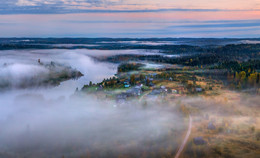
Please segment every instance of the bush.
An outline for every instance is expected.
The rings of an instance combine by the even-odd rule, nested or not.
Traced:
[[[256,140],[259,141],[260,139],[260,132],[259,130],[256,134]]]

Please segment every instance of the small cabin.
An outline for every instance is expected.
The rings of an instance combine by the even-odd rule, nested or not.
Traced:
[[[193,140],[194,144],[197,145],[202,145],[206,144],[206,141],[201,137],[195,137]]]
[[[208,125],[208,129],[211,130],[215,130],[216,129],[215,125],[211,122],[209,122]]]
[[[198,87],[194,89],[197,91],[195,92],[202,92],[203,90],[204,89]]]
[[[131,86],[129,84],[125,84],[124,87],[125,88],[129,88]]]

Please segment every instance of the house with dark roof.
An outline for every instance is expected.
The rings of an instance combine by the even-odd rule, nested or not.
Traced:
[[[202,92],[204,90],[202,88],[198,87],[194,89],[197,91],[195,92]]]
[[[215,125],[211,122],[209,122],[208,125],[208,129],[211,130],[215,130],[216,129]]]
[[[135,87],[133,88],[132,88],[128,90],[127,91],[126,93],[130,94],[132,96],[140,96],[142,92],[142,91],[141,87]]]
[[[206,141],[201,137],[195,137],[193,140],[194,144],[197,145],[202,145],[206,144]]]

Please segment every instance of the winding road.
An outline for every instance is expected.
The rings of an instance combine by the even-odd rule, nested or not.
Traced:
[[[192,118],[189,114],[189,126],[187,132],[183,141],[175,156],[175,158],[179,158],[180,156],[180,155],[184,149],[188,141],[189,137],[191,133],[192,125]],[[145,94],[139,98],[139,102],[147,95],[150,93],[147,93]]]
[[[188,140],[191,133],[192,125],[192,118],[189,114],[189,127],[185,137],[182,143],[175,156],[175,158],[179,158],[179,157],[187,143]]]

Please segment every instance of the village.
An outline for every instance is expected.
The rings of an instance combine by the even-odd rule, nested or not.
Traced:
[[[190,129],[192,133],[188,136],[186,147],[183,152],[183,157],[217,157],[221,156],[228,157],[233,157],[232,152],[238,152],[238,148],[245,152],[241,152],[241,157],[250,155],[255,158],[255,152],[259,147],[259,137],[260,133],[258,128],[259,126],[259,115],[257,103],[259,99],[253,95],[245,94],[229,90],[223,85],[222,81],[196,75],[193,73],[185,73],[189,71],[193,72],[193,68],[178,69],[174,68],[144,69],[141,67],[135,69],[117,73],[113,78],[103,80],[103,82],[96,84],[91,83],[83,87],[81,92],[91,94],[98,98],[114,100],[114,108],[124,108],[135,107],[140,104],[142,107],[153,106],[175,106],[177,111],[179,111],[187,125],[190,116],[193,118]],[[245,96],[250,100],[255,100],[254,106],[250,107],[246,107],[246,103],[242,101]],[[244,137],[244,140],[238,140],[239,137]],[[130,65],[135,65],[135,63],[130,63]],[[255,111],[252,115],[252,110]],[[181,137],[184,137],[184,132]]]
[[[100,83],[95,84],[91,82],[83,87],[81,91],[83,92],[100,94],[100,92],[105,93],[106,97],[110,99],[114,99],[117,104],[121,106],[129,100],[134,99],[141,99],[160,100],[168,96],[172,98],[176,97],[180,97],[188,95],[194,95],[205,94],[207,90],[212,90],[212,87],[209,87],[210,83],[204,81],[199,77],[194,76],[196,75],[191,75],[176,73],[173,71],[180,71],[175,69],[173,70],[169,69],[144,69],[143,68],[132,70],[130,69],[126,72],[119,72],[113,77],[109,79],[105,79]],[[129,67],[137,64],[135,63],[129,63]],[[118,69],[123,70],[119,67]],[[200,78],[200,81],[197,79]]]

